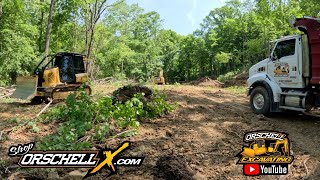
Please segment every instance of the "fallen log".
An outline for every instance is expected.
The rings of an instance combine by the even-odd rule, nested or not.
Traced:
[[[113,79],[111,78],[113,77],[105,77],[107,78],[97,79],[99,80],[94,80],[95,83],[98,83],[107,82]]]

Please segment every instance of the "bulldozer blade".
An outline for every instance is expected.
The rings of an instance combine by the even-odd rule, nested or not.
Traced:
[[[244,156],[248,156],[253,157],[255,156],[255,154],[254,150],[246,147],[244,147],[243,150],[244,151],[240,153]]]
[[[13,98],[23,99],[26,100],[30,100],[35,97],[37,91],[38,77],[39,76],[28,76],[26,77],[19,77],[18,76],[16,85],[17,84],[15,92],[10,96]]]

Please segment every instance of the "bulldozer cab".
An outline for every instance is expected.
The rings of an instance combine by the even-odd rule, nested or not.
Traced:
[[[48,56],[43,58],[43,59],[39,64],[35,70],[34,74],[39,76],[38,85],[38,87],[44,87],[53,86],[60,83],[66,83],[70,84],[77,83],[77,79],[75,75],[85,73],[84,58],[84,56],[80,54],[70,53],[59,53],[57,54]],[[41,67],[41,66],[46,59],[46,58],[50,58],[48,62],[48,63]]]
[[[64,82],[71,83],[75,83],[76,81],[76,74],[86,73],[85,72],[85,68],[83,58],[85,58],[81,55],[75,54],[71,54],[73,55],[60,55],[56,56],[55,65],[57,67],[59,67],[60,71],[59,70],[60,76],[60,78],[61,82],[66,83]]]

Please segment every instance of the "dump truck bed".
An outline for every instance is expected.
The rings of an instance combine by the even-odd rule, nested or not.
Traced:
[[[311,77],[310,84],[316,85],[320,85],[320,24],[318,19],[305,17],[306,18],[300,18],[296,19],[294,26],[295,27],[306,34],[307,34],[308,38],[308,42],[310,51],[311,73]]]

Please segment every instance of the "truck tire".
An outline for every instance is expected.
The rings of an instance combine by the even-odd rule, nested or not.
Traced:
[[[258,114],[269,115],[270,111],[270,98],[268,92],[264,87],[260,86],[254,88],[251,93],[250,96],[250,106],[252,110],[255,114]]]

